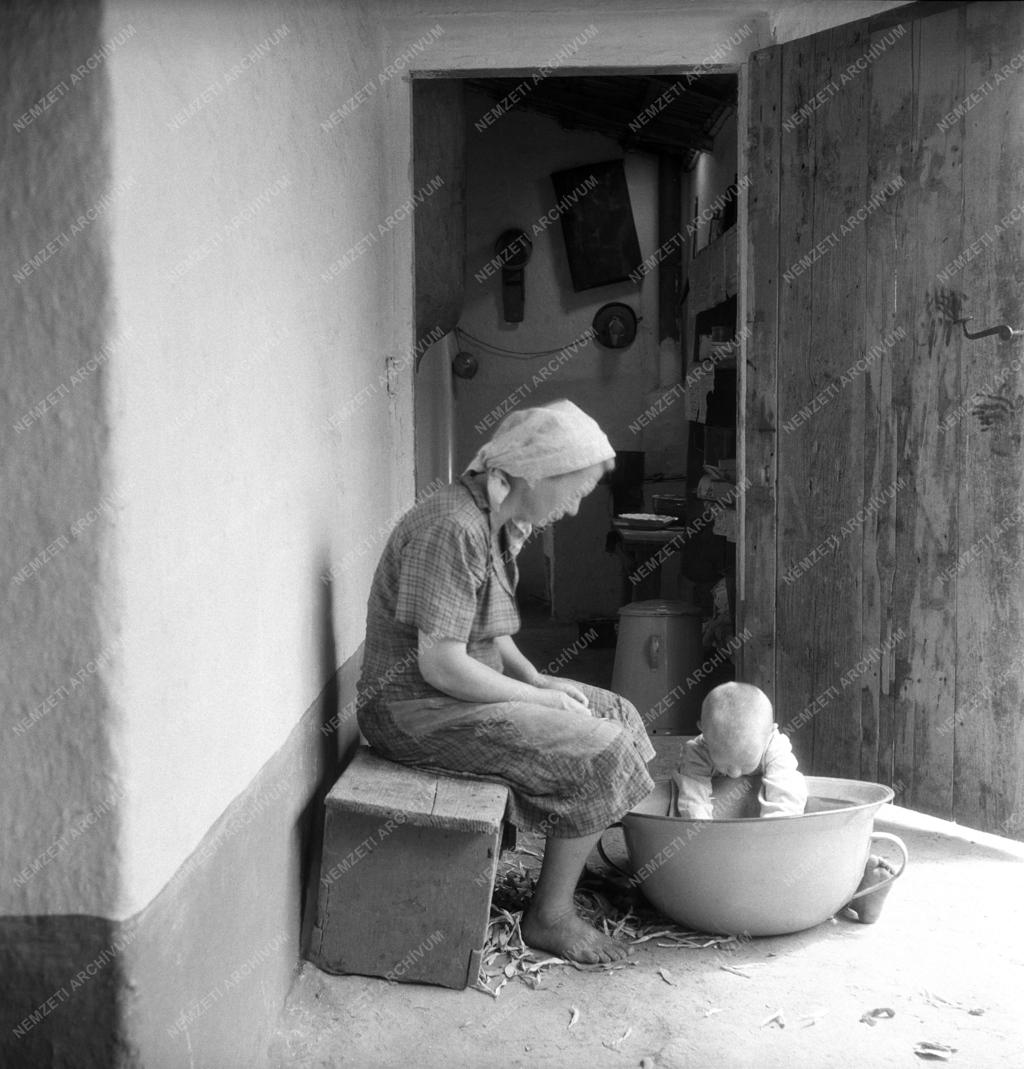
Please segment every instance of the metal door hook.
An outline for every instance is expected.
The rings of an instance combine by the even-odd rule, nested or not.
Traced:
[[[974,333],[968,332],[966,324],[972,317],[968,317],[957,321],[962,324],[965,337],[971,340],[975,340],[994,335],[998,335],[1001,340],[1008,341],[1024,335],[1024,329],[1015,329],[1006,324],[999,325]]]

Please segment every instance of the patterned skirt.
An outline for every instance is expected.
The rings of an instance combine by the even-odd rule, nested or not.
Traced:
[[[470,703],[443,696],[374,703],[359,712],[359,725],[370,745],[385,758],[408,765],[506,784],[511,789],[507,819],[519,828],[552,837],[576,838],[602,831],[647,797],[654,785],[645,765],[655,754],[635,706],[612,692],[577,683],[590,702],[590,713],[574,713],[524,702]]]

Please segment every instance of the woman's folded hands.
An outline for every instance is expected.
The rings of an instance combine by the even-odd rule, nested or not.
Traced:
[[[575,712],[589,712],[589,702],[583,691],[576,685],[569,681],[538,673],[537,678],[533,681],[533,685],[547,694],[542,698],[540,704]]]

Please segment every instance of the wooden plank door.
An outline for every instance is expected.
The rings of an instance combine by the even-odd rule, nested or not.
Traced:
[[[751,630],[740,671],[770,691],[803,765],[814,773],[892,783],[900,804],[1024,839],[1024,375],[1024,336],[967,339],[963,333],[1002,324],[1024,329],[1024,6],[976,2],[968,5],[913,5],[753,54],[750,71],[748,243],[745,306],[750,336],[742,378],[743,466],[750,485],[744,504],[744,590],[739,627]]]

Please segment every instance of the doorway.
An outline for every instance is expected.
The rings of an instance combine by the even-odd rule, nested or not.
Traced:
[[[416,78],[413,83],[414,189],[424,186],[446,165],[447,202],[438,195],[417,206],[415,241],[417,338],[442,321],[446,340],[424,353],[416,380],[417,486],[420,491],[464,467],[509,411],[567,396],[599,420],[620,453],[619,469],[632,472],[626,485],[604,487],[581,515],[528,544],[521,557],[520,592],[545,604],[560,622],[613,617],[622,603],[651,590],[651,573],[657,593],[691,594],[696,581],[711,613],[711,585],[728,570],[734,599],[736,515],[716,535],[707,517],[699,526],[707,545],[718,544],[714,561],[703,561],[694,580],[681,576],[675,545],[639,577],[635,573],[659,552],[657,543],[630,545],[628,558],[606,552],[616,513],[654,512],[654,499],[694,497],[703,472],[691,442],[711,461],[732,460],[729,477],[736,479],[738,362],[695,375],[701,347],[733,338],[738,300],[737,229],[743,190],[737,188],[738,72],[718,69],[554,76],[534,83],[534,72],[503,72],[501,77]],[[613,160],[621,161],[640,250],[633,277],[577,290],[552,174]],[[494,250],[499,236],[516,228],[531,238],[530,260],[522,267],[522,319],[510,322],[504,315],[502,265]],[[597,310],[609,304],[625,304],[637,317],[635,341],[619,350],[586,340]],[[687,376],[703,389],[704,404],[685,402]],[[705,435],[710,394],[712,417],[726,422]],[[708,512],[707,502],[696,506],[696,517]],[[727,331],[723,308],[734,317]]]

